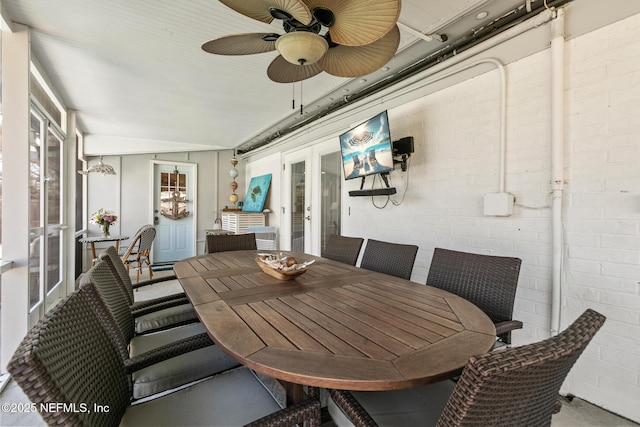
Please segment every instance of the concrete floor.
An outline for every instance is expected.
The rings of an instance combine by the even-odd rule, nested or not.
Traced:
[[[580,426],[638,426],[638,424],[618,416],[578,398],[574,398],[571,402],[564,402],[561,411],[552,417],[552,427],[561,426],[571,427]]]
[[[624,427],[628,426],[635,427],[640,427],[640,425],[618,416],[580,399],[576,398],[571,401],[565,401],[561,411],[552,418],[552,427]],[[23,411],[10,412],[5,405],[9,404],[14,409],[22,409],[29,401],[15,381],[10,380],[0,395],[0,426],[46,426],[39,414]],[[179,284],[169,282],[167,289],[142,289],[135,293],[135,300],[142,300],[158,296],[181,291]],[[154,273],[154,278],[172,274],[171,270]],[[334,427],[333,421],[326,421],[322,427]],[[140,277],[142,281],[148,278],[147,273]]]
[[[638,424],[617,416],[577,398],[570,402],[564,402],[561,412],[553,416],[551,427],[624,427],[629,426],[638,427]],[[0,396],[0,426],[47,426],[38,413],[20,412],[12,413],[5,411],[4,404],[13,404],[18,409],[18,405],[28,403],[29,401],[15,381],[10,381],[5,389]],[[333,422],[324,422],[323,427],[333,427]]]

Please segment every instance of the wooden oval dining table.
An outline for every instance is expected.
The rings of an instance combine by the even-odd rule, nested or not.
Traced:
[[[197,314],[213,341],[225,352],[254,371],[284,381],[288,403],[296,403],[303,399],[303,385],[350,390],[390,390],[408,388],[439,381],[458,375],[471,356],[489,351],[495,342],[495,327],[487,315],[469,301],[443,290],[331,260],[302,253],[285,252],[300,262],[314,260],[305,273],[289,281],[282,281],[262,272],[257,263],[258,251],[232,251],[197,256],[175,263],[174,270]]]

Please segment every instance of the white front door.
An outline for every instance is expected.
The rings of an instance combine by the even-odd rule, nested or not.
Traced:
[[[177,261],[196,255],[195,241],[196,229],[196,222],[195,217],[197,211],[195,197],[197,193],[195,189],[197,172],[196,164],[153,161],[154,180],[153,215],[156,231],[156,237],[154,241],[152,257],[153,263],[160,263]]]

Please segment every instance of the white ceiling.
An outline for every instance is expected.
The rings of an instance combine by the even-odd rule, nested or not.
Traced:
[[[294,85],[274,83],[267,78],[266,69],[278,52],[246,56],[219,56],[206,53],[199,48],[204,41],[230,34],[250,32],[283,32],[277,22],[268,25],[243,16],[214,0],[1,0],[5,21],[23,24],[30,28],[33,54],[58,92],[65,106],[76,111],[79,128],[85,133],[85,155],[225,149],[235,148],[300,117],[299,109],[292,110],[292,98],[300,103],[300,83]],[[444,47],[449,43],[516,7],[524,8],[524,0],[403,0],[399,22],[424,34],[438,33],[449,35],[449,42],[424,41],[402,27],[399,54],[390,62],[388,71],[379,71],[357,79],[336,78],[325,73],[302,82],[305,115],[326,107],[334,99],[383,78]],[[476,16],[481,9],[491,12],[484,21],[477,20]],[[534,6],[541,6],[543,0],[533,0]]]

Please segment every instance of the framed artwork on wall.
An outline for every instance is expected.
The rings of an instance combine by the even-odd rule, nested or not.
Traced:
[[[269,190],[272,174],[267,174],[256,177],[252,177],[248,186],[246,196],[242,208],[242,212],[263,212],[265,201]]]

